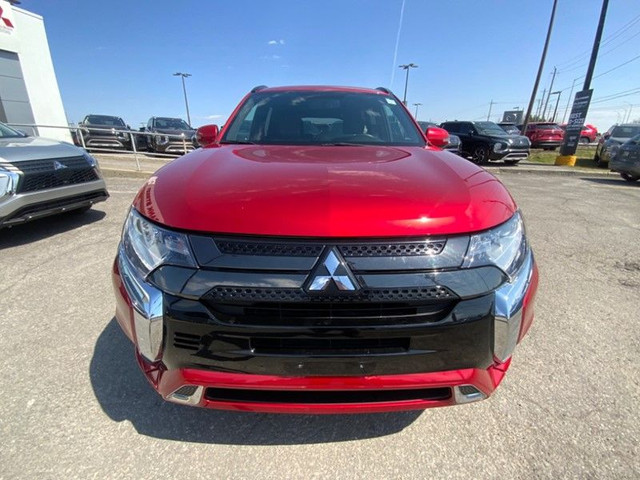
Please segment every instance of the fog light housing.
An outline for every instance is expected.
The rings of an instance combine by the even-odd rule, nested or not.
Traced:
[[[474,386],[470,385],[462,385],[454,387],[454,396],[456,403],[460,404],[463,403],[469,403],[482,400],[486,398],[486,395]]]
[[[200,386],[192,385],[184,385],[176,390],[167,397],[167,399],[176,403],[195,405],[199,404],[202,398],[204,391],[204,387]]]

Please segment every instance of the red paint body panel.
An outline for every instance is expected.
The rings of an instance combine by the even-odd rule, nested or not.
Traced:
[[[522,314],[522,320],[518,340],[518,344],[524,338],[532,324],[534,319],[534,311],[535,297],[537,292],[539,280],[539,274],[537,264],[534,262],[533,271],[530,283],[524,298]]]
[[[201,149],[178,159],[164,167],[145,184],[134,201],[135,208],[148,218],[173,228],[204,232],[255,235],[314,237],[400,237],[466,233],[488,229],[507,220],[517,210],[513,200],[502,184],[488,172],[455,155],[427,147],[261,146],[219,145],[211,148]]]

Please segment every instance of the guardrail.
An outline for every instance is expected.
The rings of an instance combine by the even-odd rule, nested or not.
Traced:
[[[74,126],[66,126],[46,125],[28,124],[6,123],[15,129],[28,128],[33,132],[38,132],[38,128],[46,128],[67,130],[70,134],[74,144],[88,151],[102,153],[115,153],[119,154],[132,155],[135,161],[137,170],[141,171],[140,161],[139,156],[144,156],[146,160],[155,157],[174,158],[187,153],[196,148],[192,143],[191,139],[183,135],[160,133],[136,130],[109,128]],[[144,145],[148,145],[147,137],[167,137],[167,143],[177,140],[182,142],[182,151],[173,153],[152,152],[140,150],[139,146]],[[90,132],[101,132],[112,133],[116,138],[121,137],[123,148],[112,148],[88,145],[87,146],[84,133]],[[132,150],[128,150],[125,145],[129,142],[125,139],[128,134]]]

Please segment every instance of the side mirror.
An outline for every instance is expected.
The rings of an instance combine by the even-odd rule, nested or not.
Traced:
[[[219,129],[217,125],[206,125],[197,129],[196,134],[196,139],[198,144],[202,147],[207,147],[211,146],[215,144],[219,133]]]
[[[609,139],[611,135],[607,133],[606,132],[603,136],[604,140],[608,140]]]
[[[441,128],[437,127],[429,127],[426,131],[426,135],[427,139],[430,144],[439,148],[443,148],[445,146],[449,143],[449,135],[447,131]]]

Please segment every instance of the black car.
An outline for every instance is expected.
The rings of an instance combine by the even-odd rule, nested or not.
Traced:
[[[147,137],[147,147],[149,151],[161,153],[175,153],[182,154],[187,153],[197,148],[194,140],[196,131],[183,120],[179,118],[161,117],[151,117],[148,122],[146,127]]]
[[[640,134],[640,124],[631,124],[617,124],[610,127],[608,131],[604,133],[598,142],[594,158],[595,163],[601,167],[606,167],[612,156],[612,152],[616,149],[613,147],[617,147],[634,137]]]
[[[509,135],[496,124],[488,121],[449,121],[439,125],[446,130],[460,137],[462,154],[478,164],[484,164],[491,160],[503,160],[508,164],[515,164],[529,156],[530,143],[526,136],[518,135]]]
[[[450,151],[459,155],[461,151],[461,143],[460,138],[456,135],[449,133],[449,141],[447,145],[442,148],[445,150]],[[426,133],[426,130],[431,127],[440,127],[436,123],[425,121],[417,121],[422,131]]]
[[[114,116],[90,114],[85,117],[78,125],[78,130],[83,139],[78,138],[80,145],[88,149],[119,149],[132,150],[132,138],[131,134],[127,132],[130,128],[120,117]]]
[[[621,145],[611,147],[611,156],[609,166],[612,171],[619,172],[622,178],[629,182],[635,182],[640,180],[640,133]]]

